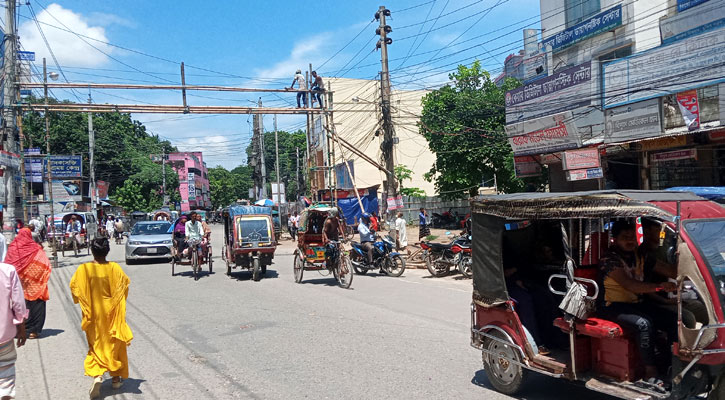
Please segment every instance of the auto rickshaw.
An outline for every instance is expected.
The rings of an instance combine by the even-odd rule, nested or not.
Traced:
[[[239,268],[251,270],[253,281],[259,281],[261,277],[266,274],[267,266],[272,264],[277,244],[274,232],[271,209],[263,206],[249,206],[235,205],[222,210],[224,226],[224,243],[222,254],[227,266],[227,275],[231,275],[232,269]]]
[[[661,191],[624,191],[620,190],[565,193],[532,193],[477,197],[471,201],[473,217],[473,300],[471,306],[471,346],[482,351],[484,370],[493,388],[506,394],[519,392],[529,373],[533,372],[577,382],[594,391],[625,399],[682,399],[705,395],[709,399],[725,399],[725,219],[725,207],[687,192]],[[661,350],[658,355],[661,383],[653,384],[643,380],[643,362],[632,329],[602,315],[601,295],[605,290],[598,264],[611,242],[609,229],[615,221],[625,219],[631,224],[637,218],[660,223],[660,256],[677,268],[676,291],[673,295],[673,317],[677,325],[677,337],[671,346],[660,331],[651,339]],[[519,276],[544,289],[533,300],[539,303],[549,295],[554,299],[552,312],[547,320],[537,313],[536,323],[554,335],[561,335],[561,346],[544,355],[523,321],[522,306],[510,293],[514,289],[506,277],[512,267],[518,268]],[[703,315],[695,321],[686,321],[683,316],[690,301],[699,306]],[[545,260],[536,260],[544,254],[537,249],[543,241],[550,247]]]

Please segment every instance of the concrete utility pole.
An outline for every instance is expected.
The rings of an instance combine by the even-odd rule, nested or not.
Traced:
[[[3,132],[6,138],[4,149],[11,153],[16,153],[15,131],[16,127],[16,111],[14,106],[17,99],[16,74],[17,52],[17,38],[15,22],[16,18],[16,0],[7,0],[6,4],[5,27],[5,40],[4,68],[5,81],[3,99],[3,116],[4,128]],[[15,175],[19,172],[11,166],[7,166],[4,172],[5,196],[5,209],[3,213],[3,227],[11,227],[11,236],[14,237],[13,222],[16,216],[16,190]]]
[[[387,202],[387,198],[393,198],[397,197],[397,184],[395,180],[394,171],[395,164],[394,155],[394,142],[395,138],[393,130],[391,111],[390,107],[391,103],[390,98],[390,80],[388,64],[388,56],[387,45],[392,43],[392,39],[387,37],[388,33],[392,32],[392,28],[386,24],[386,16],[390,16],[390,11],[381,5],[374,17],[379,20],[379,26],[375,31],[380,37],[376,47],[381,49],[381,105],[383,120],[384,139],[381,148],[387,171],[387,184],[385,189],[386,195],[383,201],[384,210],[388,212]]]
[[[299,147],[296,147],[296,192],[295,203],[299,197],[300,193],[300,177],[299,170],[300,166],[299,153]]]
[[[260,158],[261,184],[261,188],[260,190],[262,198],[266,198],[266,168],[264,154],[264,137],[263,116],[258,114],[259,120],[258,124],[259,134],[260,154]],[[258,105],[261,109],[262,105],[261,96],[258,101]]]
[[[45,110],[44,114],[45,124],[46,158],[46,173],[48,182],[47,186],[50,205],[50,226],[48,230],[55,239],[55,231],[54,208],[52,186],[52,178],[50,166],[50,146],[49,123],[48,100],[48,93],[47,80],[48,78],[46,60],[47,59],[43,58],[44,97]],[[57,268],[58,264],[56,241],[52,239],[51,243],[54,267]]]
[[[275,160],[277,188],[278,202],[280,204],[282,204],[282,196],[281,183],[279,161],[279,146],[278,139],[277,120],[277,116],[275,113],[274,118],[274,122],[275,144]]]
[[[89,148],[89,158],[90,180],[89,188],[90,194],[91,208],[94,216],[98,217],[97,216],[96,194],[95,179],[94,151],[95,145],[95,135],[93,127],[93,112],[89,110],[88,117],[88,126]],[[92,101],[91,94],[89,88],[88,104],[91,105]]]

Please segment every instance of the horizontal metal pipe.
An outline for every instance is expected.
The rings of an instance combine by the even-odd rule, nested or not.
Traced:
[[[179,105],[145,105],[123,104],[54,104],[46,105],[42,103],[26,103],[18,106],[25,110],[46,110],[56,112],[111,112],[134,113],[175,113],[182,114],[186,113],[191,114],[300,114],[313,113],[318,114],[326,111],[314,108],[283,108],[261,107],[227,106],[190,106],[186,107]],[[338,110],[333,111],[338,113],[343,112],[362,112],[369,113],[376,112],[376,110]]]
[[[47,83],[48,89],[77,88],[84,89],[89,88],[94,89],[124,89],[147,90],[183,90],[209,91],[232,92],[278,92],[276,93],[288,92],[295,93],[300,91],[307,92],[311,92],[311,90],[284,89],[247,88],[224,86],[202,85],[161,85],[139,84],[123,84],[101,83],[68,83],[58,82],[56,83]],[[19,82],[16,86],[28,89],[39,88],[44,88],[47,84],[31,82],[25,83]]]

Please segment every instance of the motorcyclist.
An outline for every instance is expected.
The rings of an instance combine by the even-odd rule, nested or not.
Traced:
[[[366,251],[367,257],[367,261],[368,265],[373,265],[373,253],[375,237],[375,231],[371,229],[370,224],[370,214],[364,213],[358,226],[358,231],[360,235],[360,241],[362,249]]]

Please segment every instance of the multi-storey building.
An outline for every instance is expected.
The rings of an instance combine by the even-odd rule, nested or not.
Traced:
[[[537,174],[542,167],[548,170],[551,191],[609,188],[660,189],[675,186],[725,186],[725,83],[725,4],[725,0],[541,0],[541,36],[532,62],[524,62],[526,80],[523,86],[506,93],[506,129],[515,157],[517,172],[522,176]]]
[[[524,50],[520,50],[519,54],[510,54],[505,58],[503,70],[494,80],[495,84],[499,87],[503,85],[505,78],[514,78],[520,80],[524,80]]]
[[[177,153],[170,153],[168,156],[169,163],[178,174],[179,178],[179,189],[181,198],[180,211],[185,212],[197,209],[211,209],[211,201],[207,168],[202,156],[202,152],[181,152]]]

